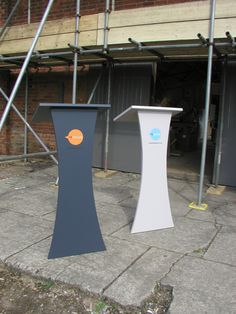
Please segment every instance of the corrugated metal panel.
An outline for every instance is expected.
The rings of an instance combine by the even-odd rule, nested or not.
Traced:
[[[235,87],[236,83],[236,63],[229,63],[227,67],[226,85],[225,100],[223,125],[222,144],[222,149],[220,170],[219,183],[223,185],[236,186],[236,169],[235,165],[236,155],[236,149],[235,145],[236,141],[236,126],[235,122],[236,114],[236,91]]]
[[[112,107],[111,112],[109,150],[108,167],[111,169],[115,169],[125,171],[140,172],[141,162],[141,149],[139,128],[137,123],[115,123],[112,121],[114,117],[133,104],[140,105],[149,104],[150,98],[150,91],[152,70],[151,65],[145,65],[143,66],[117,66],[113,69],[111,91],[111,103]],[[105,114],[100,114],[98,118],[94,144],[94,166],[103,167],[104,136],[105,134]],[[104,75],[94,96],[93,103],[106,103],[107,99],[107,75]],[[97,70],[91,74],[93,78],[91,81],[95,82],[94,77],[98,77],[99,73]]]

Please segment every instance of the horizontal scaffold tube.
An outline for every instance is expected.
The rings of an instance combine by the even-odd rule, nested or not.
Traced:
[[[51,151],[49,152],[41,152],[25,154],[19,155],[15,155],[0,157],[0,162],[16,160],[19,160],[27,158],[44,157],[44,156],[53,155],[57,154],[57,151]]]

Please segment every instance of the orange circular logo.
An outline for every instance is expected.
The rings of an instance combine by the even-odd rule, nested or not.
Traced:
[[[84,137],[82,132],[78,129],[72,129],[65,138],[67,139],[70,144],[75,145],[80,145],[82,142]]]

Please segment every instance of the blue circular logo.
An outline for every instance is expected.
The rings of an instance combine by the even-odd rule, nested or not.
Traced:
[[[160,139],[161,135],[161,131],[157,128],[153,128],[149,134],[152,140],[156,141]]]

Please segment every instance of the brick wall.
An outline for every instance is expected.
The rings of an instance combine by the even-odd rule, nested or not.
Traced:
[[[144,7],[156,6],[163,5],[167,5],[180,3],[198,1],[196,0],[116,0],[115,3],[115,9],[117,10],[121,10],[137,8]]]
[[[9,153],[9,149],[5,143],[9,141],[9,127],[6,123],[7,126],[4,126],[1,132],[0,133],[0,152],[5,155]],[[9,71],[0,71],[0,87],[5,90],[8,91],[9,77]],[[3,98],[1,94],[0,95],[0,116],[2,116],[3,111],[5,107],[6,103],[5,99]],[[8,121],[9,120],[5,121],[8,122]]]
[[[197,1],[198,0],[115,0],[115,10],[120,10],[143,7],[163,5],[178,3]],[[75,16],[76,8],[76,0],[55,0],[50,13],[48,20],[52,20],[67,17],[71,17]],[[105,0],[81,0],[81,14],[85,15],[97,13],[104,12],[105,6]],[[31,0],[31,21],[32,23],[40,21],[49,0]],[[12,25],[25,24],[27,23],[27,12],[28,0],[22,0],[15,15],[12,21]],[[17,0],[0,0],[0,25],[2,25]]]
[[[8,10],[9,4],[8,6],[7,1],[4,1],[4,0],[0,2],[0,25],[2,25],[6,18],[8,14]]]
[[[31,124],[32,115],[36,108],[40,102],[71,102],[72,84],[72,68],[67,68],[60,71],[55,70],[37,73],[31,73],[29,83],[29,121]],[[24,130],[24,125],[11,108],[7,122],[0,134],[0,154],[23,154]],[[195,1],[197,0],[115,0],[115,10],[143,7]],[[65,17],[71,17],[75,15],[76,0],[55,0],[49,19],[57,19]],[[54,132],[51,124],[34,124],[33,127],[50,149],[54,149],[55,145]],[[81,0],[81,14],[83,15],[104,12],[105,0]],[[41,18],[47,4],[49,0],[31,0],[31,22],[38,22]],[[17,74],[13,72],[10,75],[8,71],[0,71],[0,85],[9,95]],[[14,25],[27,23],[27,8],[28,0],[22,0],[17,12],[11,23]],[[2,25],[17,0],[0,0],[0,25]],[[87,100],[89,91],[86,86],[86,80],[80,79],[87,70],[81,70],[79,73],[79,81],[78,102],[82,102]],[[14,103],[20,111],[24,114],[25,91],[25,86],[23,81],[20,88]],[[43,150],[29,131],[29,152],[33,152]],[[2,115],[3,109],[6,103],[0,96],[0,116]]]
[[[72,68],[64,67],[55,71],[49,70],[44,70],[40,73],[35,71],[29,75],[29,88],[28,111],[28,120],[30,124],[47,146],[51,149],[55,149],[55,140],[53,127],[51,123],[32,123],[32,116],[40,102],[63,102],[71,103],[72,93]],[[23,153],[24,140],[24,125],[16,113],[11,109],[6,123],[0,135],[0,155],[21,154]],[[85,76],[88,72],[88,68],[79,68],[78,85],[78,102],[86,102],[90,91],[86,90],[86,85],[87,85]],[[16,73],[4,73],[0,72],[0,85],[8,95],[13,86],[16,77]],[[23,80],[14,102],[15,105],[22,115],[24,115],[25,98],[25,80]],[[29,142],[28,152],[32,152],[45,151],[36,140],[29,130],[28,136]],[[6,102],[0,97],[0,109],[2,114]],[[8,82],[10,78],[10,83]]]
[[[76,12],[76,0],[55,0],[49,15],[48,20],[52,20],[69,17],[74,17]],[[105,0],[81,0],[81,14],[84,15],[92,14],[104,11],[105,5]],[[40,21],[47,5],[48,0],[31,0],[31,21],[32,23]],[[27,23],[28,10],[27,12],[28,4],[28,0],[22,0],[12,20],[11,24],[14,25],[23,24]],[[11,1],[11,3],[7,0],[2,0],[0,3],[0,25],[2,25],[4,20],[7,16],[13,7],[16,1]]]

